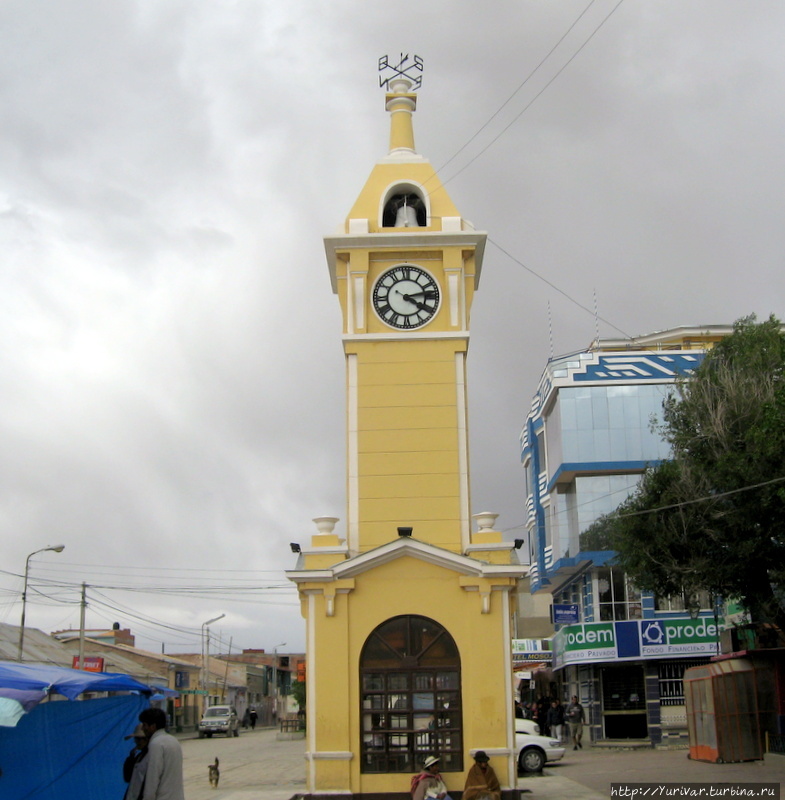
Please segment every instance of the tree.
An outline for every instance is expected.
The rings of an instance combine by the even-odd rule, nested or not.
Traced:
[[[665,404],[661,433],[672,448],[672,459],[645,473],[636,492],[613,514],[600,520],[583,535],[594,544],[604,544],[617,551],[617,562],[640,587],[664,595],[692,594],[702,589],[728,597],[738,598],[755,620],[776,622],[785,630],[785,607],[780,587],[785,587],[785,338],[776,317],[757,324],[754,316],[738,320],[732,333],[710,351],[694,375],[679,382]]]
[[[291,693],[298,707],[299,712],[305,713],[306,707],[306,685],[305,681],[296,680],[292,682],[291,689]]]

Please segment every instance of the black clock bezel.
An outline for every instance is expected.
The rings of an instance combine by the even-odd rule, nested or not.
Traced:
[[[438,282],[433,275],[421,267],[407,262],[397,265],[386,270],[378,277],[374,285],[371,298],[373,308],[378,318],[386,325],[397,330],[416,330],[426,325],[434,318],[440,307],[441,293]],[[428,308],[418,307],[410,313],[403,313],[395,310],[387,300],[390,292],[395,285],[404,281],[413,282],[429,293],[428,297],[423,297],[423,303]]]

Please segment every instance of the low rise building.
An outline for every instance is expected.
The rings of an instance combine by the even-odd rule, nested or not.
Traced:
[[[83,645],[85,656],[91,659],[100,659],[102,671],[117,672],[130,675],[143,683],[160,688],[163,696],[160,700],[161,707],[165,708],[171,724],[175,730],[195,729],[201,716],[203,703],[200,687],[198,666],[177,657],[144,650],[127,645],[111,644],[86,638]],[[61,640],[64,647],[76,658],[80,647],[79,631],[74,631],[77,635],[69,639]]]

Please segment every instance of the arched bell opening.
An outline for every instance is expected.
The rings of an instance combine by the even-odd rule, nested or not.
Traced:
[[[427,226],[427,212],[426,205],[420,192],[410,186],[399,186],[394,188],[385,203],[382,214],[382,228],[423,227]]]
[[[427,755],[440,755],[442,771],[462,771],[463,765],[460,657],[455,641],[448,631],[432,619],[415,615],[404,615],[389,619],[371,632],[364,645],[360,659],[362,740],[361,771],[365,773],[417,773]]]

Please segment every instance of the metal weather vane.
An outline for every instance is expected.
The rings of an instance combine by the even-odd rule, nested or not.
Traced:
[[[400,58],[397,64],[391,63],[387,55],[383,56],[379,59],[379,64],[378,68],[380,73],[379,82],[380,87],[390,88],[390,82],[395,79],[400,77],[405,78],[412,82],[412,89],[419,89],[422,82],[423,62],[422,58],[416,55],[410,57],[409,54],[400,53]]]

